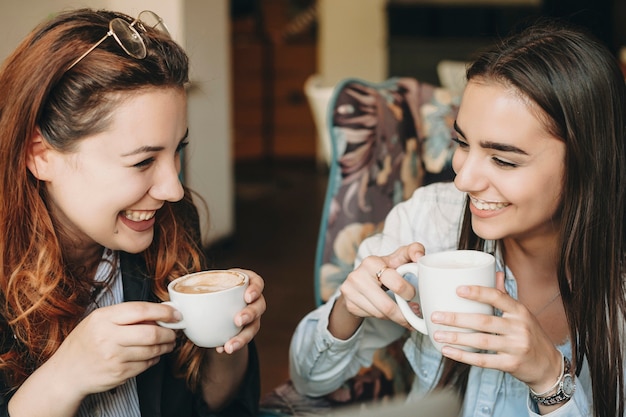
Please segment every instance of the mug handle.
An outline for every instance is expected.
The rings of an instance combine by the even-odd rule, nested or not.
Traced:
[[[428,334],[426,323],[424,319],[417,316],[411,309],[407,301],[397,294],[394,293],[395,298],[402,314],[412,327],[425,335]],[[407,274],[413,274],[416,278],[418,275],[418,263],[408,263],[403,265],[402,265],[395,270],[404,277]],[[419,300],[419,290],[415,284],[416,294],[414,300]]]
[[[171,329],[184,329],[186,326],[184,322],[184,316],[183,319],[178,322],[171,323],[167,322],[157,321],[156,322],[159,326]],[[174,308],[179,311],[180,311],[173,302],[169,301],[166,301],[161,304],[165,304],[170,306]]]

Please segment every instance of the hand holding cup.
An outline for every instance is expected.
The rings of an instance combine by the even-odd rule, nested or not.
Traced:
[[[249,276],[241,271],[229,270],[212,270],[189,274],[172,281],[168,286],[170,301],[164,302],[179,311],[183,317],[181,321],[174,323],[156,322],[161,326],[172,329],[182,329],[188,339],[198,346],[206,348],[210,348],[222,346],[241,331],[241,326],[236,325],[235,316],[248,305],[243,297],[249,284]]]
[[[403,315],[412,327],[424,334],[429,336],[434,346],[440,351],[443,345],[433,339],[433,334],[438,330],[462,332],[472,332],[473,330],[465,328],[458,328],[432,323],[430,318],[433,312],[440,311],[475,314],[493,315],[493,307],[489,305],[475,301],[462,298],[456,294],[457,287],[464,285],[476,285],[494,288],[496,284],[495,273],[495,257],[485,252],[469,250],[454,250],[426,255],[422,257],[415,263],[404,264],[397,268],[399,274],[409,278],[409,282],[417,281],[416,296],[411,301],[419,303],[424,318],[418,317],[412,310],[408,302],[398,295],[394,294],[397,303]],[[468,351],[476,351],[472,348],[454,345],[455,347]]]

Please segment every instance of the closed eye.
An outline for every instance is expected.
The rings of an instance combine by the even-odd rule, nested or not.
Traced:
[[[492,156],[492,159],[497,166],[504,168],[514,168],[518,167],[518,164],[517,164],[507,161],[495,156]],[[458,137],[452,137],[451,140],[458,144],[458,147],[463,150],[467,150],[469,148],[469,144],[463,140]]]
[[[189,141],[187,140],[182,140],[178,145],[176,149],[176,153],[180,153],[181,152],[189,145]]]
[[[452,137],[451,140],[456,143],[457,143],[460,148],[467,148],[469,145],[464,141],[458,137]]]
[[[138,163],[133,165],[133,167],[137,168],[142,169],[148,168],[150,166],[155,162],[156,158],[154,157],[150,157],[143,160]],[[187,138],[187,133],[186,133],[184,138],[180,141],[175,150],[175,154],[177,155],[181,152],[189,145],[189,141]]]
[[[511,162],[505,161],[497,157],[493,156],[492,159],[496,165],[497,165],[504,168],[515,168],[519,165]]]
[[[150,166],[155,160],[155,158],[154,157],[150,157],[138,163],[133,165],[133,167],[143,169],[141,168],[146,168]]]

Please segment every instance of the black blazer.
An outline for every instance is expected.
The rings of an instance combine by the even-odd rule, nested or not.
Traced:
[[[258,358],[254,342],[250,342],[249,347],[249,363],[245,378],[235,399],[224,409],[218,413],[211,413],[199,394],[194,396],[187,388],[184,379],[175,378],[171,370],[173,359],[171,354],[164,355],[159,362],[136,377],[140,408],[142,417],[227,417],[256,416],[258,412],[258,407],[260,395],[260,378]],[[150,282],[147,276],[145,265],[141,256],[123,253],[120,257],[125,301],[146,301],[159,302],[150,289]],[[12,394],[8,392],[7,388],[0,377],[0,417],[9,417],[8,410],[8,402]],[[12,338],[5,333],[0,339],[2,343],[2,350],[7,349],[12,342]]]

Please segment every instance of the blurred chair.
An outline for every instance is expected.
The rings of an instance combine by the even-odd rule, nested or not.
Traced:
[[[314,288],[317,306],[324,303],[338,288],[352,269],[358,247],[364,238],[380,231],[387,213],[396,204],[410,197],[415,189],[421,185],[437,181],[448,181],[452,179],[451,158],[454,150],[453,125],[458,107],[459,97],[448,90],[407,78],[393,78],[381,83],[372,83],[358,79],[346,79],[336,86],[329,100],[327,116],[328,135],[332,146],[327,191],[320,226],[315,262]],[[278,387],[262,400],[262,408],[287,415],[303,415],[326,414],[334,407],[377,400],[406,394],[411,386],[413,373],[402,352],[403,340],[399,340],[377,352],[371,367],[366,368],[336,391],[320,398],[305,397],[297,393],[289,381]]]
[[[443,87],[455,94],[460,95],[464,89],[466,84],[466,69],[469,63],[464,61],[442,60],[437,65],[437,72],[440,84]]]
[[[327,123],[329,103],[333,92],[333,86],[323,86],[319,74],[313,74],[305,81],[304,89],[313,117],[317,132],[316,151],[316,161],[319,168],[329,169],[331,161],[331,142]]]
[[[394,78],[379,85],[355,79],[346,80],[339,84],[331,101],[329,129],[333,150],[326,197],[321,221],[314,272],[316,301],[318,305],[326,301],[336,290],[352,269],[358,247],[364,238],[381,230],[384,219],[394,205],[410,197],[416,188],[424,184],[452,179],[451,159],[454,148],[452,138],[459,97],[444,89],[409,78]]]

